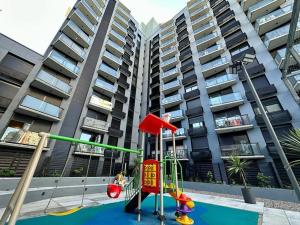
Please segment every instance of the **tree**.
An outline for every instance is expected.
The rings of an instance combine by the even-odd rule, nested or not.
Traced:
[[[290,132],[281,139],[281,143],[289,153],[298,156],[300,159],[300,129],[298,128],[299,129],[290,130]],[[300,165],[300,161],[299,159],[290,163],[290,166],[295,166]]]
[[[230,165],[228,169],[229,176],[238,175],[242,178],[243,183],[245,187],[246,189],[247,187],[246,176],[245,169],[248,167],[249,163],[248,161],[242,160],[237,156],[235,155],[231,155],[228,162],[230,163]]]

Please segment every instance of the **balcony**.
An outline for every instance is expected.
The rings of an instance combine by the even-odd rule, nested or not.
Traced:
[[[200,127],[196,127],[190,128],[188,130],[188,135],[191,137],[197,137],[206,136],[207,134],[207,128],[204,126]]]
[[[227,57],[223,57],[219,59],[218,59],[202,65],[202,73],[205,78],[209,77],[210,76],[219,72],[220,72],[228,67],[230,62],[228,58]]]
[[[265,86],[261,88],[256,89],[258,95],[260,99],[262,99],[272,96],[277,93],[277,90],[275,86],[273,85],[275,84],[270,84],[272,85]],[[247,91],[246,94],[247,99],[251,102],[255,101],[254,97],[253,96],[251,91]]]
[[[99,18],[92,8],[90,6],[85,0],[82,0],[78,2],[77,6],[84,15],[86,15],[86,16],[93,24],[97,24],[99,20]]]
[[[163,43],[166,41],[171,39],[174,38],[175,34],[176,36],[176,32],[172,30],[173,31],[170,31],[166,33],[160,37],[160,42]]]
[[[114,94],[116,95],[114,96],[116,100],[124,104],[128,101],[128,99],[125,95],[125,93],[122,93],[118,91]]]
[[[255,29],[259,35],[262,35],[286,23],[291,19],[292,9],[292,5],[289,5],[284,7],[270,13],[264,16],[259,18],[256,20]]]
[[[114,82],[118,79],[119,79],[120,75],[119,71],[116,70],[107,65],[102,63],[99,68],[98,71],[98,73],[106,78],[111,81]]]
[[[59,50],[65,54],[69,56],[75,60],[81,62],[83,62],[85,56],[85,52],[83,48],[79,46],[64,34],[62,33],[55,42],[54,44],[55,48]]]
[[[23,114],[43,119],[50,121],[59,121],[61,116],[62,110],[61,108],[52,104],[29,95],[26,95],[21,102],[16,111]]]
[[[174,57],[163,62],[161,62],[160,66],[164,72],[177,65],[179,61],[179,60],[177,56]]]
[[[275,57],[275,60],[278,65],[279,68],[282,69],[283,69],[283,68],[285,61],[286,52],[286,48],[285,48],[278,50]],[[291,54],[290,57],[290,58],[288,62],[289,62],[289,66],[296,65],[297,63],[297,62]],[[300,54],[300,44],[297,44],[292,47],[295,51],[296,52],[297,52],[299,56]]]
[[[160,74],[161,79],[165,82],[167,82],[172,79],[176,77],[180,74],[180,72],[178,68],[173,68],[175,69],[172,69],[168,71],[164,72]]]
[[[249,64],[249,67],[247,64],[246,67],[247,71],[250,77],[250,78],[254,78],[259,76],[263,74],[265,72],[265,68],[263,64],[255,64],[253,65]],[[239,79],[242,81],[245,81],[246,80],[244,74],[244,72],[242,71],[240,72],[238,72]]]
[[[186,130],[183,128],[178,128],[175,133],[175,140],[179,140],[186,139]],[[162,137],[163,135],[163,140],[167,141],[171,141],[172,139],[172,132],[169,130],[167,130],[163,132]]]
[[[232,62],[234,62],[241,61],[244,57],[245,54],[249,54],[254,55],[256,54],[255,49],[253,47],[245,46],[246,47],[239,48],[235,50],[231,51],[231,58]]]
[[[192,22],[192,29],[195,30],[206,24],[210,21],[212,20],[212,16],[211,13],[208,13],[200,17]]]
[[[270,113],[267,113],[269,119],[272,125],[279,125],[286,124],[291,122],[292,118],[288,110],[281,110],[283,111],[278,111]],[[261,114],[257,114],[255,117],[256,121],[259,126],[266,126],[264,122],[263,118]]]
[[[162,60],[166,60],[173,57],[177,54],[177,48],[174,46],[171,47],[163,52],[161,54],[161,58]]]
[[[265,15],[269,13],[267,12],[271,12],[276,9],[282,4],[286,1],[284,0],[263,0],[249,7],[247,15],[251,23],[255,21],[256,19]]]
[[[126,115],[127,114],[122,111],[118,109],[114,109],[111,114],[113,117],[120,119],[120,120],[125,119]]]
[[[168,94],[179,89],[180,89],[181,85],[180,80],[175,80],[173,81],[162,85],[162,91],[164,94]]]
[[[185,86],[197,81],[197,76],[194,74],[187,76],[185,76],[182,80],[182,84]],[[194,71],[192,72],[194,73]]]
[[[83,13],[81,13],[81,11],[77,9],[71,14],[70,19],[76,23],[84,32],[91,36],[93,36],[95,33],[95,27]]]
[[[180,109],[180,110],[173,111],[166,113],[162,115],[164,118],[164,115],[169,114],[170,116],[170,122],[176,122],[184,119],[184,111]]]
[[[188,109],[186,111],[186,115],[187,117],[191,117],[201,115],[203,114],[203,107],[201,106],[195,106],[194,108]]]
[[[100,120],[88,117],[85,117],[82,124],[81,128],[85,130],[101,134],[107,133],[109,128],[109,123],[105,121]]]
[[[162,100],[161,105],[165,107],[165,108],[169,108],[176,105],[180,104],[183,100],[181,95],[179,94],[175,94],[177,95],[170,96],[163,99]]]
[[[225,50],[223,46],[219,44],[218,44],[199,52],[199,59],[201,63],[202,64],[206,63],[219,56],[223,53],[225,52]]]
[[[103,12],[102,11],[105,6],[105,2],[104,2],[101,0],[100,1],[100,2],[99,4],[98,0],[88,0],[88,2],[91,7],[95,13],[99,16],[101,16]]]
[[[60,97],[64,98],[68,98],[70,95],[72,88],[70,85],[55,77],[52,73],[45,70],[40,70],[32,84],[32,86],[33,86],[39,89]]]
[[[223,14],[226,10],[230,9],[230,6],[228,2],[226,1],[221,0],[221,3],[215,6],[213,9],[214,16],[217,17]]]
[[[46,58],[45,58],[43,63],[49,67],[71,78],[77,78],[77,77],[79,73],[80,69],[76,64],[76,63],[67,58],[66,56],[62,54],[55,50],[52,50]]]
[[[116,31],[112,30],[111,30],[109,34],[109,38],[120,46],[124,46],[126,44],[126,40],[125,37],[117,33]]]
[[[206,36],[200,38],[195,42],[197,47],[198,51],[207,49],[209,47],[215,44],[220,38],[219,34],[217,33],[219,32],[214,32]]]
[[[108,40],[106,44],[106,48],[112,53],[117,56],[120,57],[124,54],[124,49],[120,46],[114,42],[110,40]]]
[[[234,34],[228,38],[226,40],[226,45],[229,50],[247,41],[247,35],[244,33],[237,33],[235,34]]]
[[[238,30],[239,28],[240,30],[241,25],[239,21],[233,20],[227,23],[228,24],[223,25],[221,29],[221,33],[224,38],[232,34]]]
[[[100,98],[94,95],[92,95],[88,104],[88,107],[96,111],[103,112],[101,113],[107,114],[111,112],[113,107],[111,102]]]
[[[115,94],[117,90],[117,86],[104,81],[105,80],[97,79],[95,82],[95,84],[93,88],[94,90],[107,96],[111,97]]]
[[[194,1],[194,3],[190,3],[193,1],[189,1],[187,4],[189,11],[189,13],[192,13],[199,9],[203,6],[207,4],[207,1],[205,0],[201,0],[199,1]]]
[[[114,20],[116,21],[122,26],[126,29],[128,28],[128,20],[123,17],[117,13],[118,14],[115,14]]]
[[[113,21],[112,26],[113,30],[114,30],[120,35],[124,37],[127,35],[127,30],[118,23],[115,21]]]
[[[119,5],[118,9],[117,7],[118,12],[121,16],[127,20],[131,19],[130,18],[130,10],[129,10],[121,5]]]
[[[109,130],[109,131],[108,135],[113,137],[120,138],[123,136],[124,132],[122,130],[110,127]]]
[[[228,10],[221,15],[217,17],[217,22],[219,26],[221,26],[228,22],[234,18],[235,18],[235,14],[234,14],[233,10]]]
[[[208,23],[195,30],[194,31],[194,35],[195,39],[197,39],[201,37],[209,34],[214,30],[215,30],[216,27],[214,22],[212,21]]]
[[[122,59],[107,51],[105,51],[103,55],[103,61],[113,68],[117,70],[120,66],[122,63]]]
[[[173,38],[169,40],[160,44],[162,45],[160,47],[163,52],[164,50],[171,47],[172,46],[176,45],[176,41],[177,42],[175,38]]]
[[[300,92],[300,73],[299,73],[300,71],[296,71],[292,73],[291,73],[288,78],[288,79],[292,85],[296,92]]]
[[[237,92],[238,93],[232,93],[220,96],[210,98],[210,107],[212,112],[215,112],[231,108],[236,107],[243,104],[244,102],[243,97],[242,99],[241,93]]]
[[[196,162],[207,161],[211,161],[212,157],[211,152],[208,148],[203,148],[205,149],[193,149],[191,153],[190,151],[190,155],[193,161]]]
[[[84,48],[88,48],[90,44],[91,41],[88,35],[82,31],[80,27],[76,25],[73,21],[69,20],[67,24],[63,27],[62,31],[75,42],[84,47]]]
[[[235,132],[248,130],[253,128],[253,124],[251,123],[249,118],[248,115],[235,115],[237,116],[227,117],[223,117],[215,119],[215,132],[216,130],[217,134],[221,134]]]
[[[241,6],[245,12],[246,11],[247,11],[250,6],[254,5],[260,1],[262,0],[241,0]]]
[[[203,6],[192,13],[190,13],[191,22],[192,21],[193,21],[197,19],[205,14],[207,14],[209,11],[209,7],[206,5]]]
[[[226,74],[224,75],[209,79],[206,80],[206,87],[208,94],[222,90],[226,88],[230,87],[236,83],[237,83],[237,74]]]
[[[180,161],[187,160],[189,160],[188,155],[188,149],[182,149],[176,148],[176,159]],[[173,157],[174,157],[174,155],[173,151],[170,151],[170,150],[166,152],[168,156]]]
[[[269,32],[265,34],[264,43],[268,50],[272,50],[281,46],[286,45],[288,37],[290,25],[289,24]],[[297,38],[300,34],[300,21],[298,21],[296,30],[295,35]]]
[[[92,157],[103,157],[104,155],[104,148],[82,144],[77,144],[73,153],[75,155],[94,156]]]
[[[231,155],[235,155],[243,159],[260,159],[264,158],[264,155],[262,154],[260,149],[258,143],[251,143],[247,144],[241,144],[227,145],[221,146],[221,158],[224,159],[229,159]]]
[[[184,94],[184,99],[186,100],[190,100],[200,96],[200,91],[197,86],[197,89],[192,90],[188,91],[185,93]]]
[[[167,33],[171,30],[175,28],[174,26],[174,22],[173,20],[169,20],[169,21],[161,25],[160,34],[162,36]]]

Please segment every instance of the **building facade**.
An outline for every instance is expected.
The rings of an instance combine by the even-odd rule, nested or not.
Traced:
[[[161,116],[167,113],[171,115],[171,122],[179,128],[176,134],[176,146],[178,158],[180,159],[185,179],[206,181],[210,171],[216,180],[233,184],[237,178],[227,176],[228,159],[231,154],[236,154],[242,158],[250,160],[251,164],[247,169],[247,180],[254,185],[258,184],[256,177],[259,172],[273,177],[272,183],[277,186],[289,185],[289,181],[258,109],[248,87],[242,70],[232,65],[248,53],[257,55],[254,62],[246,65],[248,71],[277,134],[281,137],[291,129],[300,127],[299,89],[299,65],[291,60],[287,82],[282,81],[282,67],[291,18],[293,1],[277,0],[192,0],[170,20],[158,26],[152,20],[150,25],[141,28],[128,9],[120,1],[88,0],[78,0],[43,57],[27,49],[20,51],[21,46],[8,39],[12,43],[1,46],[0,57],[2,113],[0,119],[1,152],[0,159],[1,167],[15,169],[20,175],[38,140],[37,133],[41,131],[130,148],[145,147],[147,158],[153,157],[156,138],[148,135],[145,146],[140,146],[141,138],[137,130],[139,122],[148,112]],[[126,154],[113,153],[100,149],[60,142],[49,142],[46,147],[38,170],[39,175],[51,175],[65,171],[65,175],[77,175],[86,171],[90,155],[91,157],[89,176],[109,175],[111,170],[118,171],[126,166],[132,166],[134,159]],[[27,70],[18,79],[19,74],[11,75],[6,68],[12,57],[22,61]],[[163,136],[166,155],[171,149],[171,134],[166,131]],[[297,177],[300,177],[300,168],[294,168]],[[294,156],[288,155],[289,160],[295,160]],[[299,38],[300,32],[296,33],[295,40]],[[13,89],[7,92],[11,85],[15,85]]]

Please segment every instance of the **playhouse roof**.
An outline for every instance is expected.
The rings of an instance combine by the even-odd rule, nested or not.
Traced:
[[[172,133],[176,132],[177,129],[178,128],[173,125],[150,113],[150,114],[147,115],[141,123],[140,122],[139,129],[143,132],[148,133],[154,135],[159,135],[160,133],[160,128],[165,128],[171,130]]]

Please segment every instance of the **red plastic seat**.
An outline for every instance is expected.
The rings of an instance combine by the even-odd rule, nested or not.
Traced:
[[[122,190],[122,187],[118,185],[114,184],[108,184],[107,189],[107,193],[108,197],[113,198],[118,198]]]

